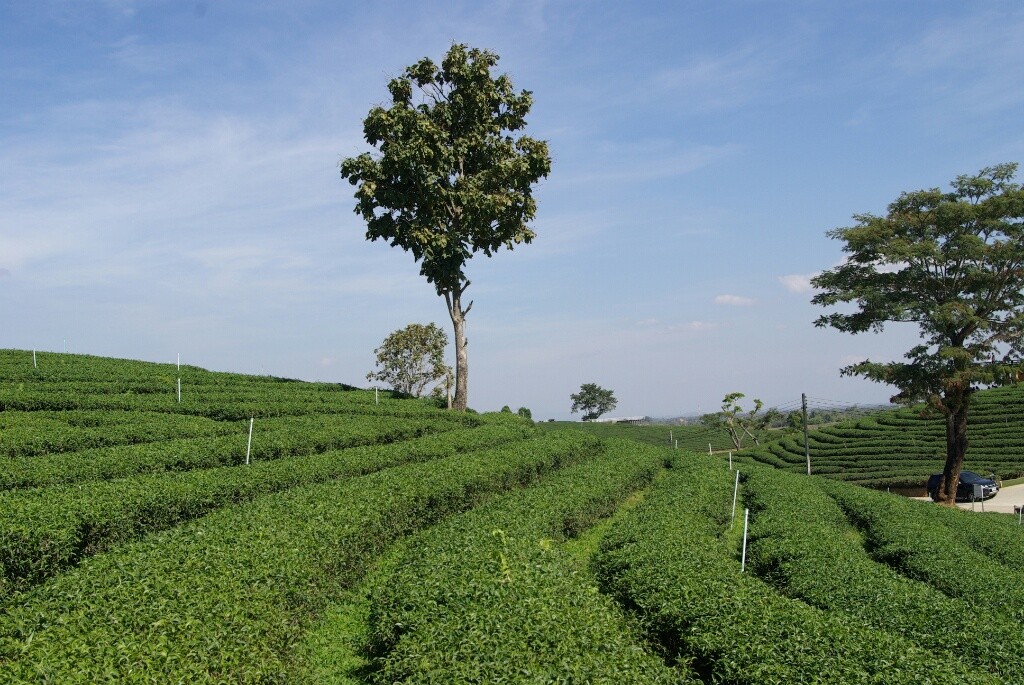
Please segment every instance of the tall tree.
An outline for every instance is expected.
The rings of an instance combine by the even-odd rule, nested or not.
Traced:
[[[571,413],[583,412],[582,420],[587,421],[595,419],[613,409],[617,406],[617,401],[612,390],[605,389],[593,383],[586,383],[581,385],[580,392],[569,395],[572,402]]]
[[[507,75],[491,76],[499,58],[491,52],[455,43],[439,66],[425,57],[389,83],[391,106],[372,108],[364,122],[364,139],[378,150],[341,161],[341,176],[357,187],[355,211],[367,222],[367,240],[385,240],[411,253],[421,266],[420,271],[444,299],[453,325],[456,356],[456,392],[452,407],[465,410],[468,400],[468,357],[464,323],[473,303],[462,304],[469,283],[465,263],[479,251],[490,257],[500,249],[531,242],[536,233],[526,224],[535,217],[536,206],[531,187],[551,170],[547,142],[512,134],[523,129],[533,100],[529,90],[516,93]]]
[[[938,500],[952,505],[968,444],[968,416],[972,391],[1011,379],[1021,368],[1024,355],[1024,191],[1013,180],[1017,164],[1003,164],[981,170],[977,175],[956,177],[950,193],[934,189],[902,193],[889,207],[886,216],[855,215],[856,226],[831,230],[827,235],[844,242],[845,262],[811,280],[820,291],[811,302],[824,306],[855,302],[855,311],[826,314],[818,318],[815,325],[853,333],[882,330],[888,323],[912,323],[920,329],[922,341],[905,353],[906,362],[878,363],[869,360],[843,368],[842,375],[857,375],[895,386],[899,391],[891,400],[908,404],[923,401],[946,419],[946,457]]]
[[[400,392],[419,397],[430,384],[447,378],[451,371],[444,360],[444,353],[448,343],[446,333],[433,323],[426,325],[414,323],[389,334],[380,347],[375,350],[377,369],[367,375],[367,380],[384,382]]]

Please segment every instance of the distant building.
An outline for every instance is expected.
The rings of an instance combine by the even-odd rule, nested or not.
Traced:
[[[590,422],[599,423],[615,423],[637,425],[645,424],[650,422],[650,418],[646,416],[640,416],[638,417],[606,417],[591,419]]]

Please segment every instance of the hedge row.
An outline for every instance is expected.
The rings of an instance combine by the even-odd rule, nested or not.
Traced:
[[[125,446],[102,448],[22,459],[0,459],[0,490],[122,478],[141,473],[184,471],[244,463],[248,444],[248,422],[235,424],[235,434],[214,437],[188,438]],[[407,419],[361,415],[315,415],[317,416],[268,419],[255,422],[250,457],[251,461],[264,461],[293,456],[309,455],[356,446],[392,442],[456,428],[459,424],[441,419]]]
[[[556,469],[589,458],[599,447],[588,435],[552,434],[483,452],[464,454],[423,464],[408,465],[349,480],[294,489],[221,510],[199,520],[93,558],[75,570],[21,596],[0,621],[0,666],[9,682],[95,683],[100,682],[281,682],[289,679],[291,649],[319,612],[364,573],[368,565],[391,541],[451,514],[476,506],[495,493],[522,486]]]
[[[383,392],[377,404],[372,391],[344,392],[337,389],[332,392],[301,392],[277,393],[274,388],[253,387],[203,393],[190,392],[183,384],[182,402],[178,403],[175,392],[170,390],[165,394],[141,394],[131,391],[120,394],[102,394],[97,387],[89,386],[75,390],[59,386],[18,389],[12,389],[7,385],[0,385],[0,411],[61,411],[74,410],[151,411],[192,415],[227,421],[248,419],[251,415],[260,418],[329,413],[365,413],[379,415],[412,416],[444,415],[437,405],[425,400],[390,399]],[[471,421],[471,415],[458,414],[451,419]]]
[[[1024,572],[1013,570],[958,539],[958,535],[939,523],[938,507],[924,506],[919,502],[879,492],[823,481],[821,486],[833,497],[864,534],[872,557],[906,575],[925,582],[952,597],[958,597],[975,605],[977,611],[1004,614],[1018,621],[1024,620]],[[965,520],[974,513],[957,511]]]
[[[1018,516],[1009,517],[1003,514],[973,512],[973,516],[964,516],[962,512],[952,508],[935,507],[934,519],[940,523],[962,543],[981,552],[1014,570],[1024,572],[1024,526],[1020,526]]]
[[[150,412],[71,411],[67,412],[12,412],[0,412],[0,457],[17,458],[67,452],[91,448],[155,442],[174,438],[203,437],[222,435],[240,430],[237,425],[199,417]]]
[[[981,666],[1008,683],[1024,671],[1024,641],[1020,637],[1020,625],[1009,618],[989,612],[978,612],[970,602],[950,598],[928,585],[907,578],[869,558],[842,510],[817,484],[819,479],[789,475],[776,470],[752,469],[745,484],[744,495],[752,515],[750,554],[753,571],[786,594],[825,610],[845,614],[858,623],[905,637],[934,653],[942,662]]]
[[[668,667],[644,647],[639,635],[610,600],[600,593],[557,543],[572,537],[610,513],[631,492],[649,483],[671,452],[631,441],[610,439],[604,456],[558,473],[535,487],[509,494],[405,541],[380,572],[371,577],[367,682],[376,683],[417,682],[500,683],[666,683],[683,681],[687,674]]]
[[[0,590],[20,590],[39,583],[79,563],[85,557],[161,529],[207,514],[214,509],[293,487],[364,474],[403,463],[429,460],[526,438],[531,431],[524,423],[498,422],[480,428],[449,432],[385,446],[368,446],[310,456],[188,472],[151,474],[113,481],[0,493]]]
[[[645,501],[615,525],[605,538],[594,566],[605,588],[627,606],[633,607],[668,649],[681,660],[691,659],[705,681],[737,684],[848,683],[977,683],[997,681],[982,673],[971,673],[937,658],[903,638],[875,630],[783,596],[752,574],[741,574],[735,548],[718,536],[729,522],[733,475],[718,462],[694,462],[659,482]]]

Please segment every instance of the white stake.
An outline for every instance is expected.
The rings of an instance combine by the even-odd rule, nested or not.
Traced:
[[[379,404],[378,390],[375,386],[375,404]]]
[[[34,368],[37,368],[36,353],[35,349],[34,351],[33,349],[33,364]]]
[[[730,530],[734,523],[736,508],[738,492],[738,483],[740,474],[737,469],[735,477],[734,490],[734,494],[732,506],[732,512],[731,517]]]
[[[254,417],[251,417],[250,422],[248,438],[247,450],[246,457],[246,465],[250,465],[250,457],[252,437]]]
[[[674,440],[673,436],[673,432],[674,431],[670,430],[670,436],[669,443],[672,444],[673,444]]]
[[[180,376],[177,380],[177,400],[179,404],[181,401],[181,381]]]
[[[177,370],[180,371],[180,353],[177,353]]]
[[[728,454],[729,460],[729,467],[731,471],[733,469],[732,460],[732,455],[731,450]]]
[[[747,542],[747,538],[749,515],[749,509],[745,509],[744,531],[743,536],[742,556],[741,565],[741,573],[745,572],[745,566]]]
[[[674,448],[677,449],[678,449],[678,440],[675,440],[674,443]]]
[[[712,450],[712,446],[710,442],[709,445],[709,456],[711,456],[713,454]]]

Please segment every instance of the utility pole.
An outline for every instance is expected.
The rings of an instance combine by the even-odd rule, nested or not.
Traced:
[[[807,400],[806,394],[802,392],[802,413],[803,421],[804,443],[804,448],[807,467],[807,475],[811,475],[811,465],[809,453],[808,436],[808,423]]]

